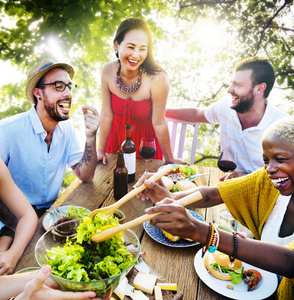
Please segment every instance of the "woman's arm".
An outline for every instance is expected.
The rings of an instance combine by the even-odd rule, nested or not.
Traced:
[[[21,257],[27,245],[31,239],[35,231],[37,225],[38,219],[36,214],[32,207],[25,197],[21,190],[17,187],[12,178],[8,169],[2,160],[0,160],[0,198],[11,211],[17,218],[18,222],[15,233],[15,236],[12,244],[8,250],[0,254],[0,275],[12,273],[18,261]]]
[[[175,159],[173,156],[170,144],[170,137],[167,123],[165,117],[165,112],[168,95],[169,89],[169,85],[167,77],[165,72],[161,72],[152,77],[150,85],[152,106],[152,122],[154,129],[165,159],[167,163],[186,164],[186,162],[180,159]]]
[[[271,243],[263,242],[251,239],[243,238],[238,236],[237,258],[252,265],[289,278],[294,278],[294,251],[285,247]],[[203,245],[206,245],[209,228],[207,223],[199,221],[189,214],[183,206],[160,204],[161,205],[146,209],[146,213],[156,213],[161,212],[162,214],[155,217],[149,222],[159,228],[163,229],[176,236],[185,237],[199,242]],[[231,256],[233,255],[234,247],[233,235],[224,231],[219,230],[220,235],[219,240],[218,250]]]
[[[105,153],[107,143],[111,129],[113,118],[113,113],[111,105],[111,94],[110,89],[108,83],[108,79],[112,76],[111,67],[111,63],[107,64],[103,67],[101,78],[102,99],[101,118],[98,149],[97,152],[97,160],[100,161],[101,159],[103,164],[106,164],[107,160]]]

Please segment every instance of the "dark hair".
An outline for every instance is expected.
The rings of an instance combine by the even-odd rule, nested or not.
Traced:
[[[254,85],[262,83],[266,83],[266,88],[264,92],[264,96],[266,99],[269,95],[269,94],[273,87],[275,80],[275,72],[271,64],[267,59],[260,57],[248,57],[237,63],[234,70],[236,72],[238,71],[252,69],[252,76],[251,74],[252,84]]]
[[[153,47],[152,34],[150,29],[147,24],[143,20],[135,18],[130,18],[123,21],[118,28],[114,39],[114,43],[116,42],[120,45],[123,40],[124,40],[125,34],[132,30],[139,29],[143,30],[147,35],[148,37],[148,49],[147,56],[142,65],[145,71],[148,75],[154,75],[158,73],[159,72],[163,71],[163,69],[155,60],[153,54]]]

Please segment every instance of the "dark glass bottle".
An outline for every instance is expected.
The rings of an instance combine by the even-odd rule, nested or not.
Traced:
[[[126,167],[125,166],[123,151],[118,151],[118,155],[116,168],[114,170],[114,196],[115,200],[118,200],[128,193],[128,171]]]
[[[136,147],[133,141],[132,142],[131,131],[131,125],[127,124],[125,127],[126,131],[126,137],[125,141],[121,144],[121,149],[124,153],[124,157],[125,165],[128,171],[128,182],[131,183],[135,181],[136,163]]]

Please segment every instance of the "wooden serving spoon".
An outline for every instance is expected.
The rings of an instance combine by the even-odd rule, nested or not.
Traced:
[[[157,215],[162,213],[157,213],[153,214],[146,214],[133,220],[128,222],[109,229],[107,229],[100,233],[96,234],[91,237],[91,240],[98,243],[98,242],[102,242],[106,240],[119,233],[120,232],[140,224],[151,219]],[[199,191],[197,191],[174,202],[173,203],[173,204],[185,206],[190,204],[203,198]]]
[[[94,217],[97,213],[101,213],[102,212],[106,214],[113,214],[115,211],[117,209],[126,202],[134,197],[141,192],[147,187],[144,183],[138,187],[135,188],[128,193],[115,203],[109,206],[100,208],[93,211],[89,214],[89,217]],[[168,173],[173,169],[173,167],[171,164],[167,165],[156,173],[151,176],[148,180],[152,181],[156,181]]]

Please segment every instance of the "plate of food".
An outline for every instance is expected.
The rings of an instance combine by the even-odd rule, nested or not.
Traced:
[[[167,246],[174,247],[180,247],[178,248],[185,247],[189,247],[194,246],[199,244],[199,242],[189,240],[170,235],[166,232],[156,227],[149,224],[149,221],[143,222],[143,226],[148,235],[157,242]],[[204,221],[204,219],[197,213],[193,211],[189,210],[188,210],[190,214],[194,217],[199,220]]]
[[[88,216],[91,211],[86,208],[78,206],[71,205],[67,205],[65,206],[57,207],[58,211],[62,216],[63,217],[69,219],[67,220],[74,219],[81,219],[87,216]],[[43,223],[42,223],[45,230],[47,231],[53,227],[53,210],[51,214],[51,212],[49,212],[44,216]]]
[[[218,293],[231,299],[248,300],[246,299],[255,300],[265,299],[274,293],[278,284],[277,275],[273,273],[266,271],[241,261],[235,260],[233,270],[227,269],[230,262],[227,255],[217,251],[213,254],[206,252],[205,256],[202,259],[202,248],[197,253],[194,260],[194,266],[197,273],[200,278],[205,284]],[[245,277],[241,276],[245,271]],[[230,274],[233,274],[233,280]],[[219,271],[220,268],[222,272]]]
[[[174,181],[172,182],[183,181],[194,181],[197,177],[197,170],[196,166],[191,165],[172,164],[173,168],[173,170],[169,172],[166,176],[171,179]],[[158,170],[162,169],[162,168],[166,166],[161,166]]]

